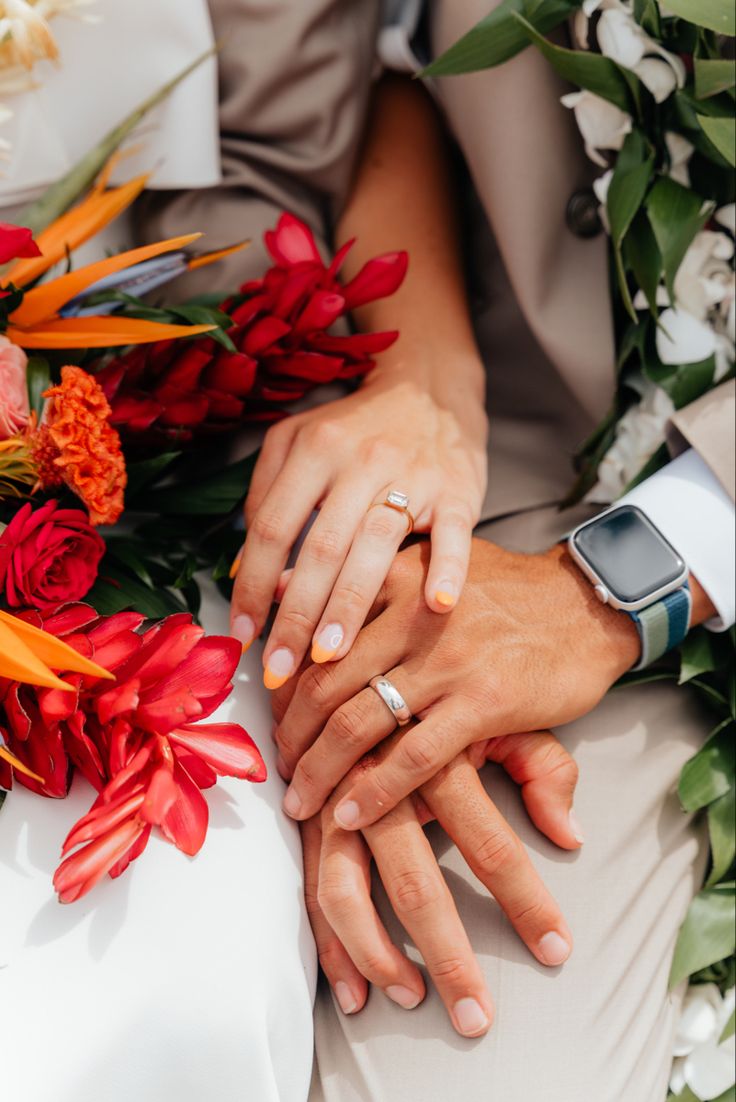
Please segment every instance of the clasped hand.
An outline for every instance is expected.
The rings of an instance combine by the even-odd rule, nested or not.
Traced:
[[[558,907],[537,876],[525,850],[484,791],[475,769],[487,758],[501,763],[519,784],[533,822],[558,845],[573,850],[583,841],[571,807],[577,768],[546,726],[570,721],[591,709],[636,656],[636,632],[626,619],[601,607],[561,547],[539,556],[517,555],[476,539],[464,596],[450,618],[433,616],[422,599],[428,552],[424,544],[402,551],[350,655],[338,663],[309,667],[274,696],[281,773],[293,777],[284,805],[303,825],[308,902],[322,965],[346,1013],[362,1007],[370,981],[407,1009],[421,1001],[425,989],[419,970],[392,945],[370,899],[369,866],[373,857],[394,909],[421,952],[458,1032],[475,1037],[489,1029],[493,1012],[491,998],[421,824],[435,816],[463,854],[473,872],[494,895],[533,954],[542,963],[559,966],[569,954],[573,939]],[[395,733],[393,716],[366,681],[386,672],[408,702],[418,722]]]

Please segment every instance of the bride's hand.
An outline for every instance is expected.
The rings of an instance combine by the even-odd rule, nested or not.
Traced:
[[[265,684],[275,689],[296,672],[309,649],[316,663],[342,658],[350,649],[386,577],[407,530],[407,515],[388,507],[371,508],[393,490],[406,494],[417,532],[431,533],[432,551],[425,592],[428,607],[439,614],[455,605],[466,578],[473,527],[478,519],[486,484],[486,417],[475,393],[447,384],[447,394],[433,395],[412,380],[376,371],[357,393],[281,422],[268,431],[254,474],[245,507],[247,536],[237,572],[231,610],[231,631],[246,646],[261,632],[290,553],[315,508],[320,510],[304,541],[264,652]]]

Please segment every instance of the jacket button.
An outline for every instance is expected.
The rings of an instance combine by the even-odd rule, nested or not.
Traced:
[[[566,210],[566,222],[572,233],[581,238],[591,238],[597,236],[603,228],[599,213],[599,202],[591,188],[574,192],[569,200]]]

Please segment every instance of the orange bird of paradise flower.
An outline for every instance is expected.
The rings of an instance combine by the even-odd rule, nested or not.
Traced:
[[[64,306],[100,280],[165,253],[184,249],[202,235],[193,233],[123,252],[42,283],[25,292],[21,304],[9,315],[6,336],[14,343],[26,349],[60,349],[93,348],[139,344],[193,336],[213,330],[213,325],[176,325],[129,317],[104,314],[81,317],[61,317]],[[107,188],[107,181],[116,157],[111,159],[88,194],[73,208],[62,215],[37,235],[36,241],[41,255],[19,259],[6,272],[2,286],[24,288],[46,273],[51,267],[106,226],[133,202],[142,191],[148,178],[142,175],[119,187]],[[186,267],[193,269],[211,263],[244,247],[246,241],[230,247],[189,258]]]

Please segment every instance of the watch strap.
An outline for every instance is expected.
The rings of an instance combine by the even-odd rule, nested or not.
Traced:
[[[644,609],[629,613],[636,624],[640,637],[642,650],[640,660],[633,670],[641,670],[681,643],[687,635],[690,624],[692,601],[689,587],[687,583]]]

